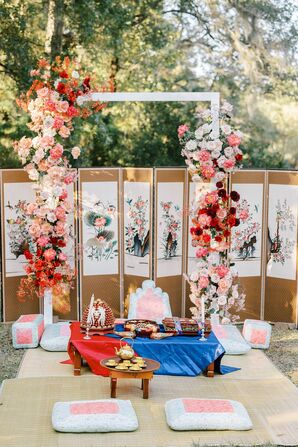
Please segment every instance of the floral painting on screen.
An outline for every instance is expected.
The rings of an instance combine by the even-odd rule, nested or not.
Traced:
[[[149,201],[143,199],[140,194],[135,200],[131,198],[127,198],[126,201],[129,209],[128,214],[129,222],[125,228],[125,249],[127,253],[132,254],[139,257],[143,257],[149,253],[149,221],[146,216],[147,210],[149,205]]]

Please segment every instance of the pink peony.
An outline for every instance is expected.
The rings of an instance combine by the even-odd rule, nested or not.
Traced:
[[[43,254],[44,257],[46,261],[50,262],[51,261],[55,259],[56,255],[56,251],[54,249],[50,248],[50,249],[45,250]]]
[[[201,162],[205,162],[209,161],[211,157],[209,152],[205,150],[201,150],[203,151],[199,151],[199,153],[198,157]]]
[[[40,140],[40,146],[44,148],[48,147],[49,146],[53,146],[55,142],[54,138],[52,137],[54,136],[50,136],[47,135],[43,136]]]
[[[65,210],[60,206],[56,208],[55,213],[56,217],[61,221],[65,220],[66,218]]]
[[[206,178],[206,179],[210,179],[210,178],[214,177],[215,173],[215,169],[211,166],[207,165],[208,166],[202,166],[201,168],[201,172],[202,176]]]
[[[203,289],[204,288],[206,288],[209,284],[209,278],[207,276],[203,276],[199,279],[198,283],[199,287]]]
[[[67,255],[65,253],[61,252],[58,257],[60,261],[66,261],[67,259]]]
[[[206,194],[204,198],[204,199],[207,205],[208,204],[214,204],[216,203],[218,199],[218,195],[216,191],[212,191],[212,192]]]
[[[185,133],[189,130],[189,127],[188,126],[184,124],[185,125],[180,125],[178,128],[178,137],[181,138],[182,138]]]
[[[68,174],[64,179],[65,184],[71,184],[74,180],[74,178],[72,174]]]
[[[196,251],[196,257],[199,258],[204,257],[208,254],[208,250],[207,248],[199,247]]]
[[[233,146],[231,147],[238,146],[241,142],[241,138],[235,134],[233,133],[229,135],[228,134],[227,139],[229,146]]]
[[[235,163],[234,159],[228,159],[224,161],[223,166],[226,170],[234,168],[235,164]]]
[[[217,217],[222,220],[226,217],[227,213],[226,209],[222,208],[220,208],[216,213]]]
[[[66,126],[62,126],[59,131],[59,135],[64,138],[67,138],[70,134],[70,129],[67,127]]]
[[[45,236],[40,236],[37,240],[37,244],[41,247],[45,247],[48,243],[49,242],[49,238]]]
[[[60,159],[63,153],[63,147],[62,145],[58,143],[52,149],[51,147],[50,154],[51,158],[55,160]]]
[[[221,279],[222,278],[229,272],[229,268],[227,266],[223,265],[218,265],[220,266],[216,267],[216,271],[218,275],[219,275]]]
[[[41,232],[40,224],[39,226],[37,223],[33,223],[29,228],[29,232],[32,237],[34,238],[38,238],[40,236]]]
[[[64,125],[64,121],[61,117],[57,116],[57,118],[56,116],[54,120],[53,127],[55,129],[59,129]]]
[[[58,101],[56,104],[56,110],[61,113],[66,113],[69,107],[69,105],[67,101]]]
[[[205,214],[200,214],[198,217],[198,222],[201,227],[208,226],[209,226],[212,219],[211,218],[211,217]]]
[[[61,237],[65,235],[65,227],[63,222],[59,221],[58,221],[55,227],[55,231],[57,235],[57,236]]]

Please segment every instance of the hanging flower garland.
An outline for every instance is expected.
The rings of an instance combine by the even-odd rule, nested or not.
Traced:
[[[196,270],[186,277],[191,289],[190,299],[195,306],[190,308],[194,317],[198,318],[202,310],[202,298],[204,301],[204,305],[207,316],[217,313],[222,319],[223,324],[239,319],[238,312],[244,308],[245,296],[241,289],[236,271],[231,268],[227,252],[231,245],[231,238],[232,228],[247,220],[249,216],[248,208],[240,209],[239,205],[240,195],[234,190],[229,195],[225,187],[228,175],[241,167],[243,155],[240,146],[242,135],[238,130],[233,130],[230,124],[232,107],[229,103],[224,103],[219,112],[220,128],[217,136],[212,129],[212,115],[209,109],[198,114],[200,121],[199,127],[193,132],[184,124],[178,127],[178,135],[182,148],[182,154],[186,159],[186,164],[194,182],[215,182],[214,189],[204,193],[197,199],[196,208],[193,212],[192,225],[190,230],[192,241],[192,246],[197,247],[196,256],[199,259]],[[219,255],[217,259],[213,257],[215,252]]]
[[[29,231],[31,238],[29,249],[25,251],[25,256],[28,262],[25,268],[28,277],[22,279],[18,293],[19,299],[23,300],[27,297],[36,295],[43,296],[45,288],[53,288],[65,283],[71,283],[75,275],[74,269],[70,266],[68,258],[64,251],[70,236],[70,228],[67,221],[67,217],[72,209],[72,205],[68,200],[67,186],[75,182],[76,174],[72,167],[72,162],[80,156],[80,148],[76,146],[67,148],[65,143],[74,129],[74,119],[79,118],[85,118],[101,110],[106,104],[95,103],[80,107],[78,97],[94,91],[91,86],[91,78],[82,72],[78,63],[67,58],[62,59],[58,56],[53,64],[43,59],[39,61],[37,70],[31,70],[31,75],[34,79],[30,88],[26,94],[22,96],[18,102],[21,107],[30,114],[31,120],[28,125],[29,129],[38,135],[32,138],[23,136],[19,141],[14,143],[14,148],[31,180],[35,182],[36,201],[27,205],[25,211],[30,222]],[[108,86],[111,91],[113,86]]]

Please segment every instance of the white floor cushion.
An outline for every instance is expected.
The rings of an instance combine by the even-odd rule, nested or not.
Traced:
[[[242,336],[236,326],[230,325],[212,325],[212,329],[214,333],[224,348],[227,354],[232,355],[237,355],[246,354],[251,348],[250,346]]]
[[[165,407],[166,417],[168,425],[174,430],[248,430],[252,428],[252,423],[246,410],[242,404],[236,401],[231,400],[217,399],[178,398],[166,402]]]
[[[136,414],[130,400],[105,399],[103,400],[82,401],[60,402],[55,403],[52,414],[52,425],[55,430],[61,432],[72,432],[77,433],[90,432],[120,432],[133,431],[138,428],[138,422]]]
[[[246,340],[252,348],[264,349],[268,349],[270,344],[271,334],[272,329],[270,324],[264,321],[251,319],[247,319],[244,323],[243,330],[243,335]]]
[[[12,328],[12,335],[13,347],[17,349],[34,348],[38,346],[40,340],[44,330],[44,318],[42,314],[29,314],[25,315],[21,315],[18,320],[13,323]]]
[[[45,329],[42,337],[40,342],[40,346],[44,349],[48,351],[67,351],[67,348],[70,336],[70,329],[69,322],[60,322],[56,323],[47,325]]]

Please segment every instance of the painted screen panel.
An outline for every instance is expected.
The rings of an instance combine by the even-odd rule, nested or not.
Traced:
[[[294,185],[270,184],[269,189],[268,222],[268,251],[267,256],[269,261],[267,265],[267,276],[270,277],[292,280],[296,280],[296,264],[297,226],[298,204],[298,186]]]
[[[157,186],[157,259],[157,277],[165,277],[182,275],[182,245],[183,223],[183,205],[184,183],[180,182],[160,182]]]
[[[125,249],[124,262],[124,274],[145,277],[149,277],[150,273],[150,268],[149,264],[150,260],[150,182],[134,182],[124,181],[124,245]]]
[[[28,249],[28,245],[31,239],[28,231],[29,227],[29,222],[24,210],[25,206],[34,200],[35,194],[31,183],[27,182],[22,182],[18,183],[4,183],[3,188],[4,193],[3,198],[4,220],[5,250],[6,257],[5,262],[5,267],[6,277],[25,276],[24,268],[27,263],[23,252]]]
[[[231,256],[235,263],[235,267],[240,277],[252,277],[261,276],[261,263],[262,241],[263,198],[263,184],[251,183],[233,183],[233,189],[240,193],[239,211],[244,217],[247,209],[249,213],[248,218],[237,227],[233,227],[232,237]]]
[[[84,276],[118,274],[118,183],[113,181],[103,182],[82,182],[82,224],[83,256],[83,272]]]

